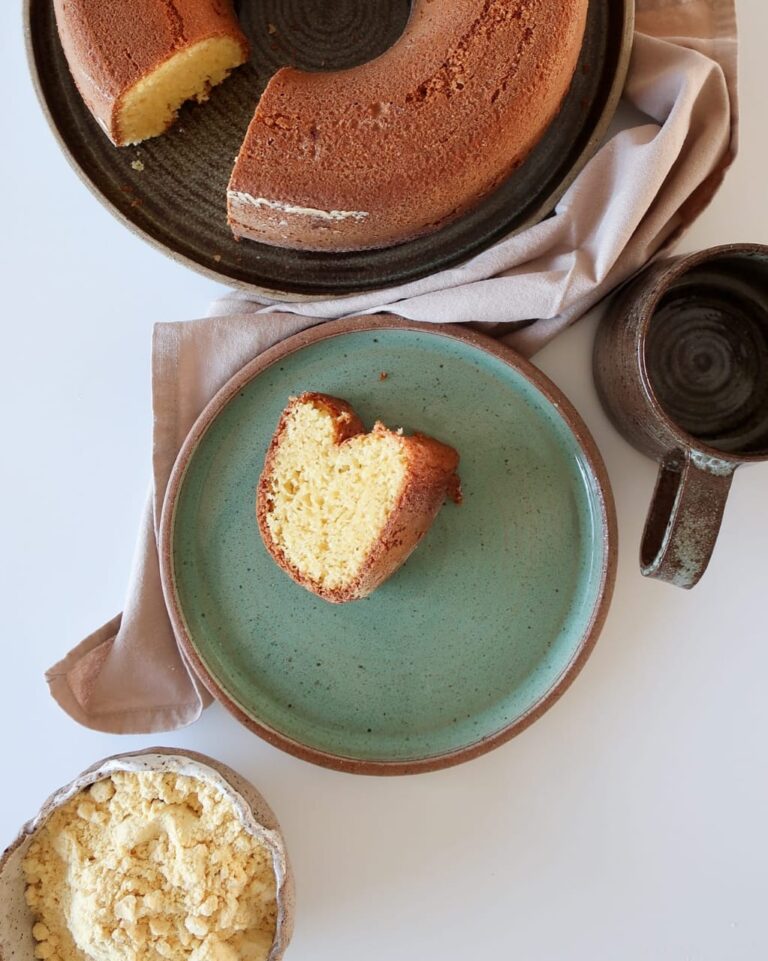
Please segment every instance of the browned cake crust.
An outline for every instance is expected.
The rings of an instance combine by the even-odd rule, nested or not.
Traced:
[[[416,0],[404,35],[390,50],[370,63],[344,71],[320,74],[284,68],[272,78],[259,104],[238,157],[228,189],[229,222],[235,235],[275,245],[312,250],[348,250],[388,246],[434,230],[459,216],[497,186],[523,161],[555,116],[570,85],[580,52],[589,0]]]
[[[249,46],[229,0],[53,0],[59,34],[70,69],[82,98],[113,143],[122,146],[123,140],[118,122],[121,99],[129,89],[176,53],[201,41],[218,37],[230,37],[242,47],[245,58],[248,54]]]
[[[320,393],[309,392],[291,400],[282,415],[267,452],[264,468],[258,483],[256,510],[258,526],[265,546],[276,563],[296,582],[329,602],[338,604],[363,598],[372,592],[402,565],[428,530],[447,497],[461,503],[460,481],[456,473],[460,457],[453,448],[425,435],[401,436],[377,422],[372,431],[396,435],[406,451],[408,462],[406,478],[395,505],[379,538],[365,560],[357,577],[344,587],[330,590],[305,575],[288,562],[281,548],[273,539],[267,523],[267,516],[271,509],[271,479],[276,455],[288,418],[296,405],[311,403],[329,410],[335,421],[335,443],[340,445],[350,438],[365,433],[365,427],[351,406],[344,400]]]

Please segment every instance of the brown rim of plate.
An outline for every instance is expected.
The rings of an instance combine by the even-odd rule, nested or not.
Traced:
[[[75,173],[105,208],[133,233],[173,260],[217,282],[282,302],[303,302],[315,300],[332,300],[355,293],[393,288],[463,264],[502,240],[513,236],[540,222],[552,213],[559,201],[591,158],[609,127],[621,97],[630,65],[635,23],[635,0],[590,0],[590,4],[603,3],[608,5],[614,22],[606,43],[612,57],[604,81],[605,90],[597,102],[601,105],[585,123],[588,135],[568,166],[546,181],[546,188],[532,198],[515,221],[482,227],[480,236],[454,238],[449,242],[455,248],[451,254],[445,241],[436,255],[431,248],[417,247],[397,267],[385,260],[389,251],[401,251],[439,236],[440,231],[415,241],[371,251],[336,254],[342,267],[326,268],[324,261],[314,273],[324,272],[323,280],[306,281],[298,279],[311,268],[311,261],[304,265],[292,265],[286,279],[255,276],[248,268],[239,272],[218,267],[215,259],[207,262],[201,257],[173,246],[172,238],[156,235],[149,224],[143,225],[135,220],[134,206],[123,208],[101,188],[78,156],[76,145],[69,144],[62,125],[50,103],[35,45],[37,40],[33,32],[33,5],[53,0],[23,0],[23,25],[28,64],[36,94],[46,120],[61,150]],[[350,256],[381,254],[385,261],[378,267],[366,259],[362,267],[350,267]],[[476,212],[474,208],[447,229],[460,225]],[[260,260],[272,256],[270,249],[262,247]],[[292,256],[298,252],[271,248]],[[331,283],[326,280],[325,275],[338,275]],[[587,72],[590,65],[586,62],[582,67]]]
[[[372,775],[400,775],[430,772],[450,767],[483,755],[516,736],[544,714],[564,693],[582,669],[594,648],[607,616],[615,583],[617,560],[617,524],[614,500],[606,468],[595,442],[575,408],[545,374],[511,349],[487,336],[458,325],[435,325],[405,320],[391,315],[377,315],[325,322],[292,336],[261,354],[247,364],[219,390],[200,415],[183,444],[174,465],[164,499],[160,527],[159,550],[162,587],[173,629],[184,655],[214,697],[246,727],[269,743],[300,759],[343,772]],[[279,360],[314,343],[352,332],[382,329],[410,330],[460,341],[494,356],[522,374],[556,409],[574,435],[597,483],[596,493],[600,502],[603,531],[603,563],[599,591],[589,624],[575,656],[544,697],[513,723],[469,746],[442,754],[409,761],[371,761],[336,755],[305,745],[264,724],[247,713],[218,683],[199,656],[187,629],[175,587],[172,546],[176,504],[188,465],[198,445],[215,418],[246,384]]]

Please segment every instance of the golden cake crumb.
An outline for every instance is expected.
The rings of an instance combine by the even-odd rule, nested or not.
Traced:
[[[338,588],[355,576],[381,531],[402,490],[408,468],[406,452],[394,437],[382,431],[359,435],[340,446],[334,440],[337,422],[343,424],[351,422],[350,412],[341,410],[336,416],[326,408],[296,401],[286,422],[283,440],[275,452],[271,484],[271,510],[266,521],[274,541],[281,543],[288,561],[328,589]]]
[[[188,776],[156,772],[118,772],[76,795],[53,813],[32,842],[23,863],[27,902],[34,915],[35,957],[41,961],[146,961],[152,959],[179,961],[267,961],[276,929],[276,881],[270,853],[263,843],[246,831],[230,799],[212,783]]]
[[[289,401],[271,441],[259,481],[256,508],[257,520],[264,544],[276,563],[296,582],[334,604],[364,598],[399,568],[424,536],[449,493],[457,484],[458,453],[451,447],[423,434],[405,436],[402,429],[390,430],[378,421],[369,433],[347,401],[311,391]]]

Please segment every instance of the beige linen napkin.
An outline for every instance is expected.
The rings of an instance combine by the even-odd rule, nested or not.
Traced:
[[[671,244],[711,200],[735,154],[737,138],[736,31],[733,0],[638,0],[637,33],[624,99],[642,115],[635,124],[612,136],[583,170],[549,219],[475,257],[469,263],[398,288],[312,303],[279,305],[236,292],[214,304],[212,319],[156,326],[153,348],[153,483],[144,518],[123,613],[90,635],[46,674],[52,695],[75,720],[94,729],[118,733],[154,732],[179,727],[195,721],[211,699],[181,656],[164,606],[158,570],[157,534],[163,497],[174,459],[193,422],[214,393],[250,359],[287,336],[323,320],[362,313],[392,312],[411,319],[436,322],[480,322],[528,356]],[[514,331],[533,317],[539,320]]]

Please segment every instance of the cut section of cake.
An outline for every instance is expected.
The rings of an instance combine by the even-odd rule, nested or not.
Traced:
[[[291,400],[282,415],[269,448],[258,485],[256,518],[264,544],[275,561],[293,580],[331,603],[343,603],[367,596],[402,565],[426,533],[447,497],[459,503],[461,498],[457,469],[460,456],[453,448],[427,436],[390,430],[378,422],[369,433],[348,402],[321,393],[307,393]]]
[[[284,66],[273,75],[258,103],[240,149],[227,189],[227,217],[234,235],[275,246],[310,251],[349,251],[388,247],[432,232],[460,217],[498,187],[526,158],[554,120],[571,85],[580,54],[590,0],[413,0],[410,18],[400,39],[384,54],[367,63],[345,70],[315,73]],[[185,100],[206,100],[211,89],[248,58],[249,47],[229,0],[53,0],[60,37],[73,77],[87,106],[115,145],[134,144],[167,131]]]
[[[403,36],[385,54],[361,66],[337,72],[311,73],[287,67],[277,72],[263,93],[236,162],[228,190],[228,220],[235,235],[286,248],[339,251],[387,247],[434,231],[456,219],[490,193],[522,163],[553,121],[570,87],[581,50],[589,0],[416,0]]]
[[[119,146],[134,144],[165,132],[172,125],[182,104],[189,100],[205,101],[212,89],[249,58],[249,45],[228,0],[75,0],[54,0],[57,26],[69,67],[82,98],[111,141]]]

